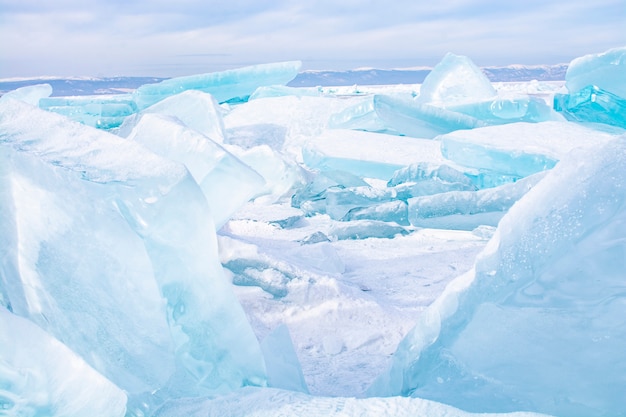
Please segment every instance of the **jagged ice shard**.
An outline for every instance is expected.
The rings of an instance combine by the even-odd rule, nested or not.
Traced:
[[[258,343],[219,263],[214,228],[206,201],[200,189],[183,166],[157,156],[136,143],[71,121],[63,117],[14,100],[2,100],[0,104],[0,225],[2,262],[0,272],[0,302],[14,314],[27,318],[58,339],[129,395],[130,415],[145,413],[170,398],[224,392],[244,385],[265,383],[264,364]]]
[[[562,416],[589,416],[624,415],[624,393],[626,389],[626,363],[623,359],[623,348],[626,343],[626,300],[624,288],[626,219],[626,136],[622,136],[596,147],[582,148],[557,165],[548,176],[515,205],[502,220],[494,237],[477,260],[474,268],[451,283],[440,297],[419,319],[417,325],[399,346],[390,368],[370,389],[371,395],[409,395],[438,401],[470,411],[495,412],[526,410]]]

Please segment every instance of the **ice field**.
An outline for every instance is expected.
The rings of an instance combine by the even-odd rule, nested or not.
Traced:
[[[564,81],[491,82],[469,58],[448,53],[420,84],[305,87],[286,86],[301,70],[299,62],[285,62],[164,80],[118,94],[57,97],[48,83],[22,87],[0,98],[0,416],[517,416],[626,416],[626,47],[577,58],[570,63]]]

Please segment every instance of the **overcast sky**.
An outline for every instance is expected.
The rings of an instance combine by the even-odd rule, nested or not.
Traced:
[[[352,69],[362,67],[391,68],[435,65],[448,52],[469,56],[477,65],[544,64],[568,62],[575,57],[626,45],[626,0],[298,0],[0,0],[0,78],[48,75],[71,76],[113,76],[117,75],[176,76],[215,71],[255,64],[291,60],[303,60],[303,69]]]

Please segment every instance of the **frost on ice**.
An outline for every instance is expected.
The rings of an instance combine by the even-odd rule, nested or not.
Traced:
[[[139,88],[135,93],[100,97],[50,97],[49,85],[12,91],[0,100],[0,295],[0,412],[10,415],[228,415],[467,415],[488,412],[525,416],[547,413],[559,416],[620,415],[625,388],[623,352],[626,330],[624,293],[626,201],[624,114],[624,48],[573,61],[567,75],[568,94],[556,94],[553,105],[538,96],[502,94],[468,58],[449,54],[431,73],[419,91],[357,94],[339,98],[321,88],[306,91],[283,86],[299,71],[299,62],[272,64],[169,80]],[[367,362],[386,360],[413,322],[401,330],[384,328],[400,315],[374,316],[385,311],[368,284],[382,279],[397,283],[395,259],[385,259],[390,270],[381,278],[367,271],[381,241],[395,250],[437,227],[446,240],[455,234],[484,241],[497,231],[470,271],[460,275],[427,310],[415,317],[418,324],[399,345],[387,372]],[[355,373],[377,372],[358,391],[377,379],[366,394],[391,398],[327,398],[313,395],[316,380],[301,367],[302,355],[317,353],[329,360],[356,350],[371,355],[351,365]],[[374,336],[352,328],[340,335],[333,314],[376,329]],[[247,317],[233,291],[233,283],[240,297],[257,297]],[[292,328],[298,320],[319,325],[323,330]],[[351,247],[365,250],[358,260],[344,257]],[[318,319],[311,300],[330,313]],[[334,385],[350,385],[340,376],[332,375]],[[72,363],[73,374],[60,373]]]

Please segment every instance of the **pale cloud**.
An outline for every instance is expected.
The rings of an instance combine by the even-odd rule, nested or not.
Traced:
[[[341,2],[322,0],[305,2],[293,0],[232,0],[228,2],[199,0],[125,0],[60,0],[53,2],[34,0],[0,0],[0,77],[46,75],[142,75],[171,76],[218,70],[257,63],[298,59],[303,60],[305,68],[353,68],[363,66],[392,67],[436,64],[447,51],[467,55],[480,65],[519,63],[529,64],[567,62],[575,57],[626,44],[626,7],[622,0],[569,0],[510,2],[490,0],[445,0],[422,2],[411,0],[346,0]]]

